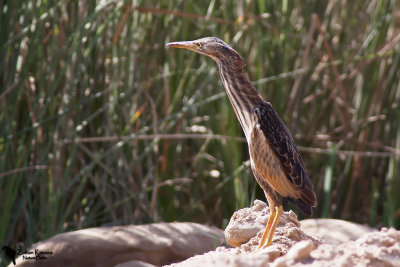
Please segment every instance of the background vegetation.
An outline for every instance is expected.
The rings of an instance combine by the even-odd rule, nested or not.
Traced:
[[[388,226],[400,227],[400,137],[400,4],[397,0],[360,1],[211,1],[207,4],[202,1],[54,1],[13,0],[0,2],[0,240],[3,244],[21,244],[26,246],[60,232],[95,226],[147,223],[161,221],[192,221],[224,227],[235,210],[250,205],[255,198],[264,199],[264,195],[252,177],[248,162],[247,145],[219,78],[216,64],[209,59],[183,50],[165,48],[167,42],[217,36],[233,46],[246,61],[250,78],[264,97],[272,103],[295,137],[318,196],[319,204],[314,211],[314,217],[340,218],[379,227]],[[285,202],[285,209],[293,208]]]

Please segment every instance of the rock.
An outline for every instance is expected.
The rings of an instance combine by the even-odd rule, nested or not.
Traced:
[[[155,265],[141,261],[133,260],[134,261],[130,261],[122,263],[115,265],[115,267],[155,267]]]
[[[268,206],[263,201],[255,200],[252,207],[248,208],[242,209],[235,212],[232,216],[228,225],[225,230],[225,238],[228,243],[229,244],[234,247],[239,247],[241,244],[246,243],[259,232],[263,229],[265,229],[265,226],[268,219]]]
[[[193,223],[157,223],[146,225],[138,225],[92,228],[66,233],[56,235],[47,240],[35,244],[31,250],[38,249],[38,251],[51,251],[53,255],[46,255],[47,259],[39,260],[23,260],[21,256],[17,260],[17,266],[114,266],[118,264],[120,266],[142,266],[163,265],[181,261],[197,254],[201,254],[214,249],[224,241],[223,235],[223,231],[214,227],[210,227]]]
[[[292,259],[296,261],[300,261],[306,258],[308,258],[311,252],[314,248],[314,243],[309,240],[303,240],[296,244],[290,249],[286,255],[287,257]]]
[[[228,243],[237,247],[233,248],[217,248],[216,251],[209,252],[203,255],[199,255],[177,264],[170,265],[178,267],[188,266],[268,266],[276,259],[285,254],[297,243],[303,240],[309,241],[306,246],[301,245],[291,254],[296,254],[296,258],[306,257],[311,250],[324,242],[321,237],[309,235],[300,229],[300,224],[295,213],[291,211],[283,213],[272,241],[272,245],[264,249],[257,250],[258,245],[266,226],[269,215],[269,208],[263,201],[255,200],[253,206],[239,210],[233,215],[225,231],[225,237]]]
[[[301,229],[310,234],[320,236],[328,243],[333,244],[339,244],[348,242],[353,241],[365,234],[376,230],[376,229],[366,226],[342,220],[330,219],[307,219],[301,221]]]
[[[225,231],[225,235],[230,242],[238,247],[231,248],[219,247],[215,250],[202,255],[198,255],[179,263],[169,265],[176,267],[203,266],[250,266],[259,267],[263,266],[282,267],[314,267],[337,266],[341,267],[366,266],[370,267],[393,266],[400,266],[400,231],[384,228],[380,231],[375,231],[356,224],[338,220],[316,220],[312,223],[318,225],[317,230],[325,229],[325,233],[342,233],[347,238],[333,239],[332,243],[324,243],[323,238],[304,232],[305,228],[303,222],[301,228],[296,216],[292,211],[284,212],[275,234],[272,245],[265,249],[257,250],[258,243],[263,233],[269,213],[267,205],[256,201],[252,207],[237,211],[232,217],[228,227]],[[250,237],[256,228],[261,229],[254,237]],[[346,239],[345,243],[337,244],[338,240],[342,242]]]
[[[239,247],[245,251],[255,251],[264,232],[269,216],[269,207],[263,202],[259,200],[255,200],[253,206],[239,210],[234,213],[224,233],[226,241],[231,245],[235,247]],[[324,242],[320,237],[310,235],[301,230],[299,221],[297,219],[297,215],[292,211],[287,212],[283,212],[273,238],[272,245],[265,250],[270,251],[277,250],[285,254],[291,246],[302,240],[311,240],[315,247]]]
[[[372,232],[364,234],[364,235],[356,240],[338,245],[324,244],[311,252],[312,264],[311,266],[336,266],[340,267],[365,266],[375,267],[386,266],[400,266],[400,232],[393,229],[382,228],[380,232]],[[293,266],[302,266],[301,264]]]
[[[122,263],[115,265],[115,267],[155,267],[155,265],[141,261],[133,260],[134,261],[130,261]]]
[[[268,253],[249,253],[245,253],[238,248],[227,248],[219,247],[216,251],[212,251],[202,255],[198,255],[180,263],[169,265],[169,267],[192,267],[215,266],[269,266],[268,263],[272,261]]]
[[[296,244],[289,250],[287,254],[275,260],[271,266],[276,267],[284,267],[291,266],[297,261],[301,261],[307,258],[309,258],[311,252],[314,248],[314,243],[310,240],[303,240]]]

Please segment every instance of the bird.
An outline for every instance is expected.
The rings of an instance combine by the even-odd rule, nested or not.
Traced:
[[[248,145],[251,169],[257,182],[263,190],[267,200],[270,212],[266,227],[258,246],[258,250],[271,246],[273,237],[283,211],[282,205],[276,194],[277,191],[282,197],[286,198],[305,214],[311,216],[313,207],[317,207],[317,201],[311,181],[305,170],[305,166],[288,129],[270,103],[264,100],[249,79],[244,69],[245,64],[238,52],[217,37],[207,37],[191,41],[182,41],[167,43],[168,47],[187,49],[207,56],[213,59],[218,65],[220,77],[238,120],[243,130]]]

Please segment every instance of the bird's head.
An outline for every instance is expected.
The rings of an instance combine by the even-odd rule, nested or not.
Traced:
[[[192,41],[185,41],[168,43],[167,46],[171,47],[188,49],[198,53],[203,54],[212,58],[218,63],[225,61],[232,63],[241,63],[242,61],[238,53],[224,42],[216,37],[207,37]]]

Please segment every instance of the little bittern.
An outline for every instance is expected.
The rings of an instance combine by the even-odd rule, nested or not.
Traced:
[[[276,190],[281,196],[285,197],[307,215],[312,215],[312,209],[317,203],[312,183],[306,173],[303,161],[287,128],[278,116],[270,103],[263,100],[248,78],[243,68],[244,64],[239,54],[220,39],[213,37],[198,39],[200,40],[167,43],[168,47],[184,48],[210,57],[218,64],[220,76],[236,115],[242,127],[248,144],[252,171],[258,183],[264,191],[270,210],[270,214],[265,231],[259,245],[259,249],[270,245],[283,210],[281,203],[275,193]]]

